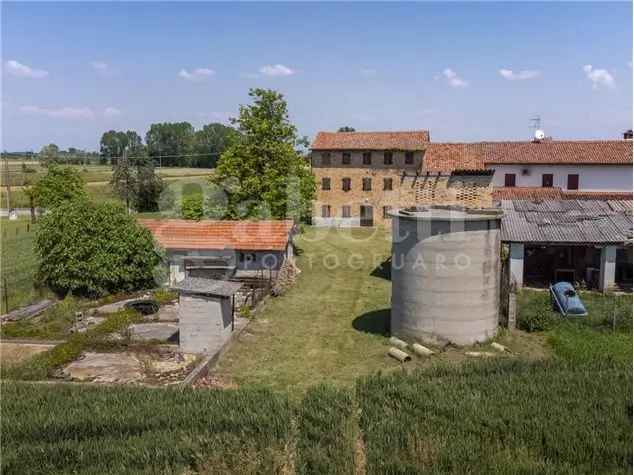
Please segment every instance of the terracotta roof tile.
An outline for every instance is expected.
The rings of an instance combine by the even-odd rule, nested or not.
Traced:
[[[319,132],[311,145],[311,149],[316,150],[423,150],[429,141],[429,132],[425,130],[418,131],[378,132]]]
[[[173,219],[162,220],[154,219],[139,219],[138,222],[150,230],[159,244],[167,249],[199,250],[208,249],[212,250],[235,249],[254,251],[261,250],[271,250],[282,251],[286,249],[290,234],[293,228],[293,222],[289,220],[283,221],[226,221],[210,220],[196,221]]]
[[[613,164],[632,165],[632,141],[621,140],[587,141],[582,140],[574,141],[563,141],[547,140],[539,142],[485,142],[481,144],[484,148],[484,159],[486,164]]]
[[[632,142],[624,140],[604,141],[556,141],[548,140],[540,142],[488,142],[466,143],[430,143],[426,148],[422,171],[443,172],[449,172],[457,170],[473,170],[484,169],[486,165],[505,164],[543,164],[632,165]]]
[[[557,187],[544,188],[542,187],[494,187],[492,195],[493,200],[497,201],[504,200],[529,200],[533,201],[546,200],[596,200],[600,201],[619,200],[632,200],[633,192],[603,192],[563,190]]]
[[[450,172],[458,170],[484,170],[483,151],[481,144],[459,143],[430,143],[425,150],[422,169],[425,172]]]

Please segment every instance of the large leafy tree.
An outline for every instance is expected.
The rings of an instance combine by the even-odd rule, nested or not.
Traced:
[[[69,201],[84,200],[87,196],[84,185],[84,181],[78,171],[71,167],[56,165],[50,165],[46,174],[39,179],[29,192],[33,200],[33,204],[38,207],[49,209],[59,206]]]
[[[69,202],[52,210],[41,219],[36,236],[36,250],[40,260],[39,274],[42,281],[54,291],[63,294],[70,292],[77,295],[96,296],[122,291],[129,291],[156,286],[156,281],[164,278],[161,274],[163,254],[155,245],[150,231],[143,227],[119,205],[111,203]]]
[[[57,163],[59,159],[59,151],[60,153],[59,147],[55,144],[50,143],[42,148],[39,155],[40,159],[40,163],[45,166],[49,166],[49,165]]]
[[[191,162],[192,166],[203,167],[214,167],[222,153],[232,144],[238,139],[239,135],[235,128],[218,123],[211,123],[204,126],[199,130],[195,132],[194,141],[194,150],[197,155]]]
[[[194,128],[189,122],[182,122],[178,123],[156,123],[151,125],[149,130],[146,135],[146,140],[148,155],[154,159],[159,160],[162,166],[186,166],[190,164],[191,160],[186,156],[191,154],[194,148]]]
[[[143,153],[143,143],[141,138],[135,131],[129,130],[125,132],[121,131],[110,130],[102,135],[100,143],[100,151],[103,163],[110,161],[114,165],[119,157],[123,156],[124,150],[127,150],[130,155],[134,156]]]
[[[164,184],[160,176],[156,175],[154,166],[152,161],[149,157],[142,155],[137,156],[131,159],[129,158],[126,151],[114,166],[113,174],[111,178],[111,184],[115,192],[126,204],[127,209],[133,207],[138,211],[144,212],[151,211],[157,211],[160,196],[164,188]]]
[[[298,219],[310,215],[310,205],[315,189],[315,182],[306,162],[296,149],[298,138],[296,127],[289,121],[286,101],[282,94],[272,90],[256,88],[250,90],[249,94],[253,101],[250,105],[241,106],[239,117],[231,121],[238,126],[241,138],[222,154],[214,175],[211,179],[213,183],[224,188],[228,196],[226,213],[228,218],[263,217],[269,216],[280,219],[287,217]]]

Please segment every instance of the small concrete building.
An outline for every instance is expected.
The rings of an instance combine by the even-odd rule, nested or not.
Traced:
[[[503,241],[509,245],[509,268],[511,276],[519,288],[525,285],[542,286],[561,280],[573,283],[583,283],[586,287],[605,291],[617,287],[624,290],[632,290],[632,201],[618,200],[599,201],[595,200],[501,200],[500,205],[504,212],[501,231]]]
[[[198,221],[174,219],[140,219],[139,222],[150,230],[159,244],[166,250],[169,263],[169,284],[173,285],[188,277],[198,277],[221,280],[265,272],[271,272],[279,270],[286,258],[293,256],[292,238],[294,227],[293,221],[287,220],[239,221],[219,220],[204,220]]]
[[[234,329],[234,295],[241,287],[240,283],[192,277],[188,277],[172,287],[179,292],[179,342],[180,350],[184,353],[199,353],[214,354],[220,350],[229,339]]]

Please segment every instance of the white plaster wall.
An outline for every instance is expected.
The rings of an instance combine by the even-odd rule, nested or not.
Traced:
[[[506,173],[516,173],[516,187],[542,187],[542,174],[553,174],[553,186],[567,189],[567,180],[568,174],[579,174],[579,191],[613,191],[632,192],[632,167],[617,165],[542,165],[489,165],[487,168],[496,170],[493,177],[493,186],[504,186],[504,178]],[[523,170],[529,170],[530,175],[522,175]]]

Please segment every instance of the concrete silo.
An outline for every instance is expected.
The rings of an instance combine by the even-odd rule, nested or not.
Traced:
[[[406,340],[413,341],[447,340],[458,345],[467,345],[487,340],[496,334],[498,323],[500,280],[500,222],[502,214],[500,210],[474,210],[456,207],[431,206],[424,208],[413,208],[400,210],[392,213],[392,289],[391,334]]]

